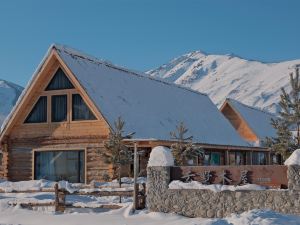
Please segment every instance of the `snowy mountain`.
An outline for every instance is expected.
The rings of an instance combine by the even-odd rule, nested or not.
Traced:
[[[5,118],[9,113],[12,108],[16,102],[23,89],[22,87],[15,84],[14,83],[3,80],[0,80],[0,125],[2,124]]]
[[[147,72],[150,76],[162,78],[174,83],[183,85],[198,91],[209,94],[208,95],[219,107],[227,97],[240,101],[245,104],[267,110],[271,112],[278,112],[279,108],[277,104],[280,98],[281,87],[289,88],[289,73],[294,72],[295,67],[300,64],[300,60],[287,61],[278,63],[265,63],[257,61],[246,60],[234,55],[219,55],[207,54],[200,51],[196,51],[181,56],[172,60],[168,63]]]

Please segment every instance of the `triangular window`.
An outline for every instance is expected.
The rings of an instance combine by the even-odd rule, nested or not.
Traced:
[[[73,121],[84,120],[96,120],[96,118],[89,108],[88,107],[82,98],[79,94],[73,94],[72,97],[72,119]]]
[[[47,122],[47,97],[45,96],[41,96],[35,105],[30,113],[27,117],[25,121],[25,123],[42,123]]]
[[[46,89],[46,91],[53,90],[69,89],[73,89],[74,87],[73,85],[65,74],[61,68],[59,68],[56,72],[55,74],[48,85]]]

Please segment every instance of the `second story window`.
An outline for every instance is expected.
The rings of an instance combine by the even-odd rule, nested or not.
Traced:
[[[56,72],[55,74],[48,85],[46,89],[46,91],[56,90],[69,89],[73,89],[74,87],[73,85],[67,77],[61,68],[59,68]]]
[[[51,121],[54,122],[60,122],[67,121],[67,95],[54,95],[52,96],[51,97]]]
[[[47,97],[45,96],[41,96],[38,100],[36,104],[35,105],[32,110],[27,117],[25,121],[25,123],[46,123],[47,121]]]
[[[89,108],[88,107],[82,98],[79,94],[73,94],[72,97],[72,119],[73,121],[86,120],[95,120],[96,118]]]

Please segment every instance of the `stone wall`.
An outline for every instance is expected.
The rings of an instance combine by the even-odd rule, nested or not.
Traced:
[[[181,189],[176,190],[168,188],[170,180],[170,167],[147,167],[147,205],[150,211],[161,212],[171,212],[190,217],[206,217],[210,218],[227,216],[233,213],[241,213],[253,209],[270,209],[278,212],[294,214],[300,214],[300,166],[290,166],[288,169],[289,189],[256,191],[230,191],[214,192],[209,190]]]

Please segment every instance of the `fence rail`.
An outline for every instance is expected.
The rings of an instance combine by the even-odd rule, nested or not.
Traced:
[[[132,190],[110,190],[112,191],[98,189],[89,191],[78,191],[70,192],[65,189],[60,188],[56,182],[54,188],[50,188],[39,190],[27,190],[19,191],[13,190],[9,192],[0,189],[0,193],[43,193],[47,192],[53,193],[55,197],[53,202],[41,203],[36,202],[20,203],[10,203],[14,206],[19,205],[24,208],[43,207],[54,206],[56,212],[64,212],[66,208],[70,207],[73,208],[83,208],[80,206],[74,206],[71,204],[66,202],[66,195],[75,195],[98,196],[100,197],[105,196],[113,196],[124,197],[133,197],[134,192],[132,188]],[[145,184],[141,184],[143,188],[139,191],[137,196],[139,209],[145,208],[146,187]],[[122,207],[117,204],[104,204],[95,208],[112,209],[117,209]],[[137,185],[137,186],[139,190],[139,185]],[[111,186],[108,187],[112,188]],[[89,207],[84,207],[87,208]]]

